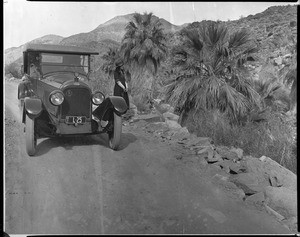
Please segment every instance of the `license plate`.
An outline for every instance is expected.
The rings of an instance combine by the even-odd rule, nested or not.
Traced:
[[[66,123],[69,124],[84,124],[86,121],[86,117],[84,116],[66,116]]]

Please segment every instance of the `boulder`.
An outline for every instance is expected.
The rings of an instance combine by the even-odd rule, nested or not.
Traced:
[[[176,121],[170,120],[166,120],[165,122],[170,129],[174,129],[177,130],[178,128],[178,130],[182,128],[180,124],[179,125]]]
[[[222,157],[217,153],[214,151],[212,147],[208,147],[207,150],[207,161],[208,163],[212,163],[220,161],[222,161]]]
[[[243,164],[239,163],[233,163],[229,166],[230,172],[230,173],[237,174],[241,173],[246,172],[246,168]]]
[[[267,200],[267,205],[287,218],[289,218],[293,216],[297,216],[297,191],[292,190],[284,187],[273,187],[269,186],[264,188],[264,193]]]
[[[282,57],[278,57],[274,59],[274,65],[277,66],[281,65],[282,63]]]
[[[256,193],[247,197],[245,200],[245,202],[250,203],[259,204],[263,204],[265,200],[264,192],[260,192]]]
[[[174,109],[171,105],[163,103],[164,104],[161,104],[157,105],[157,109],[158,109],[160,113],[164,113],[168,111],[169,112],[173,113],[174,111]]]
[[[203,154],[207,152],[209,152],[207,151],[211,148],[209,147],[205,147],[197,151],[197,153],[198,155]]]
[[[220,166],[226,173],[230,173],[230,168],[229,168],[231,161],[227,160],[223,160],[223,159],[215,163],[215,165]]]
[[[173,134],[173,139],[177,141],[178,143],[178,141],[187,140],[190,136],[190,134],[187,128],[185,127],[181,127],[181,128],[174,130],[172,130]]]
[[[233,174],[230,178],[230,182],[231,181],[244,190],[246,194],[253,194],[259,192],[264,191],[265,187],[269,186],[269,182],[264,178],[264,176],[254,173],[250,172],[252,173],[241,173],[234,175]]]
[[[280,181],[275,173],[271,174],[269,176],[269,181],[271,186],[274,187],[281,187],[283,185],[281,181]]]
[[[237,155],[239,159],[242,159],[243,155],[243,150],[240,148],[236,148],[232,147],[230,150],[231,152],[235,152]]]
[[[133,119],[134,123],[135,122],[139,120],[144,120],[148,122],[149,123],[160,122],[164,122],[164,118],[159,115],[154,113],[155,114],[150,113],[152,114],[147,114],[135,116]]]
[[[207,177],[212,177],[217,174],[224,176],[228,176],[228,174],[222,170],[221,169],[219,166],[215,166],[214,164],[210,165],[207,165],[204,171],[203,170],[203,175],[205,175]]]
[[[271,215],[272,215],[278,219],[280,221],[284,220],[285,218],[285,217],[281,215],[281,214],[277,212],[267,205],[265,205],[265,209],[267,212],[268,213]]]
[[[229,177],[230,176],[219,175],[221,174],[215,174],[212,178],[211,180],[214,181],[221,181],[219,180],[224,181],[228,181]],[[232,184],[234,185],[233,182]]]
[[[186,147],[196,147],[200,149],[206,147],[211,146],[211,142],[212,142],[211,138],[207,137],[202,137],[192,136],[191,134],[189,141],[188,140],[185,144]]]
[[[163,116],[167,121],[167,119],[172,120],[178,122],[179,118],[179,116],[173,113],[169,112],[165,112],[164,114],[163,112]]]
[[[279,185],[280,186],[290,189],[294,191],[297,191],[297,177],[294,173],[282,166],[278,163],[270,158],[267,157],[264,159],[259,158],[264,161],[260,162],[262,163],[262,173],[263,171],[269,180],[270,175],[271,176],[275,176],[277,181],[276,181]]]
[[[153,99],[154,103],[156,104],[160,104],[161,100],[162,99]]]
[[[245,166],[241,163],[236,163],[231,160],[222,160],[216,163],[216,165],[218,165],[222,168],[227,172],[230,173],[230,172],[236,174],[241,173],[246,171],[246,170]]]
[[[218,173],[216,173],[211,179],[213,183],[220,185],[220,186],[236,196],[240,199],[243,199],[245,196],[245,194],[243,190],[238,187],[233,183],[229,181],[228,182],[229,176],[230,175],[222,175]]]
[[[217,148],[216,146],[216,151],[220,154],[222,158],[230,160],[240,160],[240,159],[236,152],[231,151],[228,147],[222,146],[218,146]]]
[[[176,142],[180,144],[185,144],[183,143],[189,139],[189,135],[191,134],[187,133],[181,132],[176,133],[178,132],[174,133],[173,137],[171,138],[175,141],[173,142]],[[177,131],[176,129],[175,131]]]
[[[248,156],[247,155],[244,159],[246,164],[246,171],[249,172],[257,173],[262,174],[264,173],[264,166],[260,159],[254,157]]]

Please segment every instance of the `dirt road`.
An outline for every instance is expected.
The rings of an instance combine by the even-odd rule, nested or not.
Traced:
[[[20,123],[16,97],[17,84],[13,82],[6,82],[5,87],[5,200],[5,231],[9,234],[125,234],[133,233],[138,234],[154,233],[159,234],[173,233],[178,234],[226,234],[277,234],[290,233],[288,229],[266,213],[246,204],[242,201],[234,198],[210,182],[208,178],[202,175],[201,170],[193,163],[188,164],[174,158],[176,153],[171,147],[152,138],[135,126],[123,126],[121,151],[113,151],[107,147],[107,135],[89,136],[78,138],[42,139],[38,140],[37,155],[31,158],[26,154],[24,142],[23,127]]]

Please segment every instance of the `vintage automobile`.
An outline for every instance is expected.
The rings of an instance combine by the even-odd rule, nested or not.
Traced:
[[[23,52],[23,63],[22,68],[24,75],[18,86],[18,98],[20,106],[21,115],[21,119],[25,126],[26,152],[31,156],[35,155],[37,146],[37,138],[64,136],[71,136],[106,133],[108,134],[109,147],[115,150],[119,147],[122,130],[122,116],[128,109],[125,101],[122,97],[112,96],[107,97],[100,91],[92,91],[90,76],[92,72],[92,58],[99,53],[80,47],[71,46],[36,44],[29,44]],[[107,125],[100,126],[102,121]]]

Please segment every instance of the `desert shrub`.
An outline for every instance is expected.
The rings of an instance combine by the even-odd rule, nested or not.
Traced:
[[[136,95],[133,96],[132,99],[133,104],[136,105],[138,111],[144,113],[149,113],[151,110],[151,95],[149,91],[148,93],[147,93]]]
[[[295,27],[297,25],[296,21],[291,21],[290,23],[290,27]]]
[[[20,78],[22,77],[21,72],[20,66],[16,63],[12,63],[8,65],[5,65],[5,74],[10,74],[14,77],[16,78]]]
[[[123,119],[128,121],[129,120],[134,117],[135,113],[133,109],[131,108],[127,110],[127,112],[123,115],[122,116]]]
[[[252,122],[248,122],[243,125],[231,125],[229,120],[223,115],[215,111],[190,111],[187,117],[182,123],[183,126],[187,126],[190,132],[202,137],[211,137],[216,145],[232,146],[242,148],[246,155],[251,155],[255,157],[260,157],[263,155],[267,156],[271,158],[293,172],[297,174],[296,165],[296,143],[293,138],[292,123],[287,121],[285,117],[279,113],[271,112],[266,116],[266,121],[258,123]]]
[[[99,74],[98,73],[95,77],[90,80],[90,86],[92,87],[93,91],[98,90],[102,92],[105,96],[112,95],[113,95],[113,87],[114,81],[107,76],[103,76]]]

